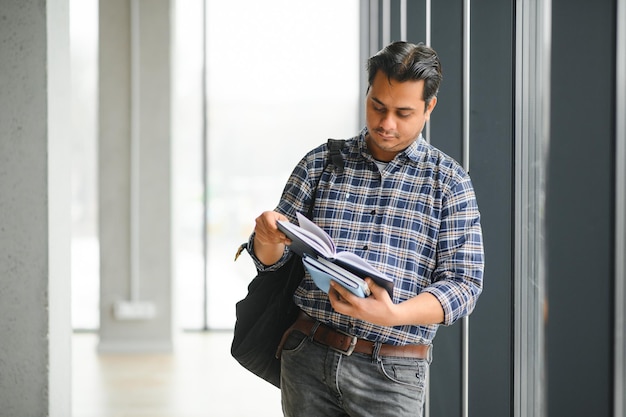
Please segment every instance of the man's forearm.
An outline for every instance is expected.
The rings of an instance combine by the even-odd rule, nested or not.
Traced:
[[[261,244],[255,236],[253,244],[253,250],[255,255],[260,262],[267,266],[275,264],[282,256],[284,252],[285,246],[284,244]]]
[[[444,311],[438,299],[431,294],[424,292],[400,304],[398,310],[399,315],[397,324],[427,325],[443,323],[444,318]]]

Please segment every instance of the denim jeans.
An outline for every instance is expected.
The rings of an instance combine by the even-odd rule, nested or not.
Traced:
[[[364,417],[368,416],[377,417],[421,417],[423,413],[425,381],[429,360],[420,359],[373,356],[357,353],[346,356],[316,342],[299,332],[294,331],[289,336],[283,348],[281,360],[281,393],[283,413],[287,417]]]

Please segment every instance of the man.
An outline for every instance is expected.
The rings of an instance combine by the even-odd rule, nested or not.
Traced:
[[[319,290],[307,274],[293,296],[302,313],[286,337],[281,356],[281,393],[284,416],[420,416],[423,410],[425,375],[431,359],[432,341],[439,324],[448,325],[471,313],[482,290],[483,252],[480,216],[470,178],[457,162],[424,141],[421,132],[437,103],[437,93],[442,75],[438,55],[425,45],[394,42],[368,60],[369,85],[366,100],[366,126],[359,135],[347,141],[341,152],[345,165],[341,172],[328,164],[329,152],[326,143],[311,151],[298,163],[287,183],[277,209],[260,214],[250,241],[249,250],[259,269],[277,269],[290,257],[289,240],[277,229],[276,220],[296,221],[296,212],[307,213],[316,189],[312,220],[332,236],[339,250],[358,254],[394,280],[393,297],[367,277],[371,295],[361,299],[334,282],[327,294]]]

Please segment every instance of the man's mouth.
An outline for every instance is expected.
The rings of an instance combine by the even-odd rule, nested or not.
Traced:
[[[388,133],[380,130],[377,130],[376,132],[382,139],[389,140],[397,139],[397,134],[392,133]]]

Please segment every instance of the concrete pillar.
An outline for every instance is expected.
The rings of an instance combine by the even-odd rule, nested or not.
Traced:
[[[0,416],[71,416],[70,232],[69,95],[69,23],[68,0],[16,0],[3,2],[0,14]]]
[[[172,350],[173,312],[172,303],[171,162],[170,106],[170,0],[113,0],[99,2],[99,222],[101,274],[99,351],[168,351]]]

